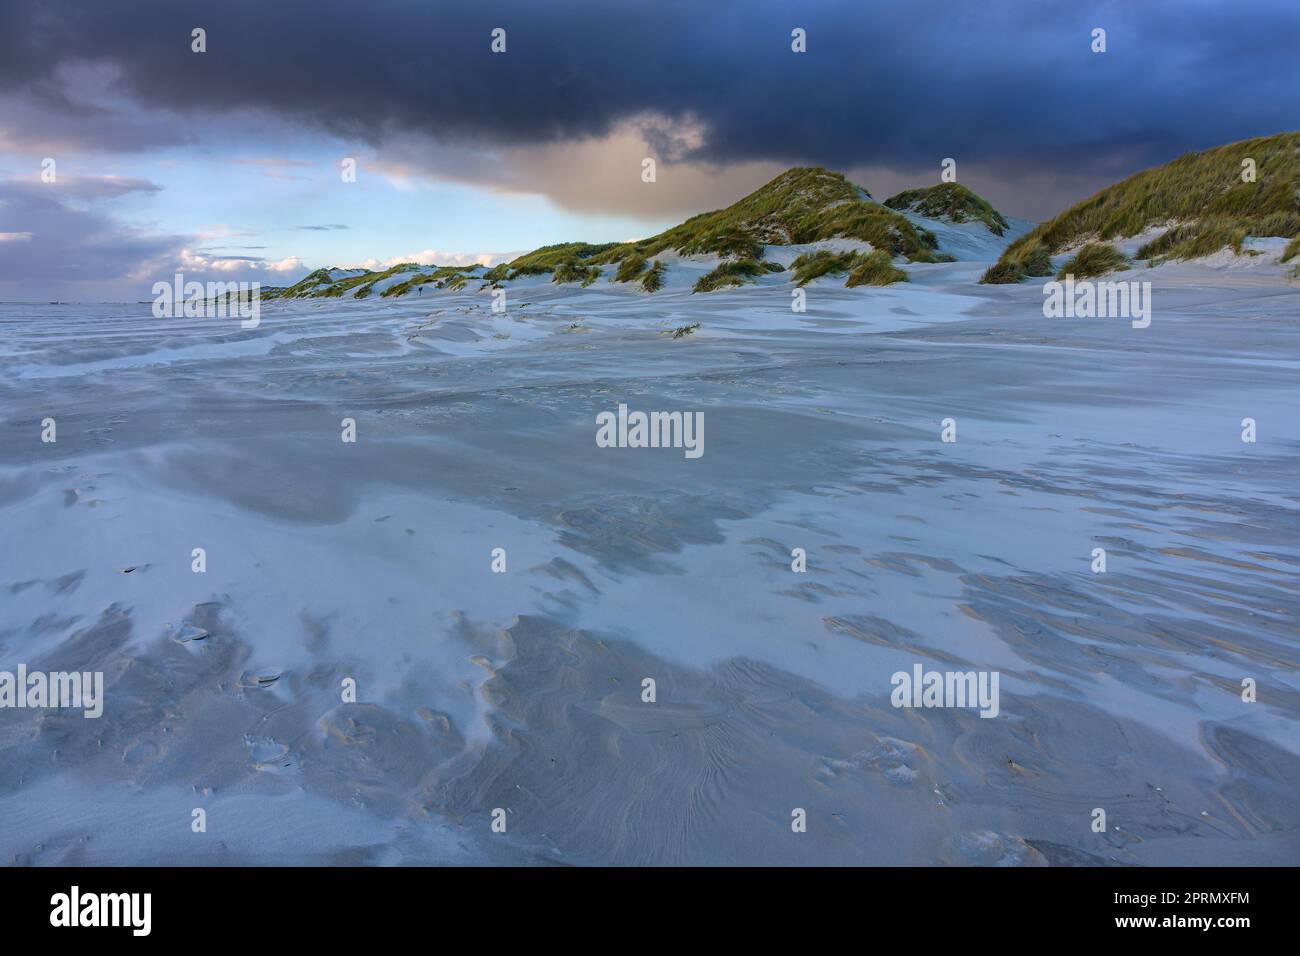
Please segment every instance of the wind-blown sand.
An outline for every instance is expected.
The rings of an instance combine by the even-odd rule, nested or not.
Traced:
[[[1300,860],[1300,419],[1300,292],[1267,257],[1139,270],[1126,277],[1154,283],[1154,321],[1140,331],[1121,319],[1043,319],[1040,285],[978,287],[986,260],[908,267],[910,284],[851,291],[832,278],[808,286],[808,312],[791,313],[788,276],[709,296],[687,294],[709,263],[674,261],[668,288],[653,296],[603,282],[583,291],[537,280],[512,286],[507,316],[492,315],[488,293],[431,293],[395,301],[313,300],[267,306],[256,331],[219,319],[153,320],[148,306],[0,306],[0,669],[103,670],[107,691],[102,719],[56,710],[0,709],[0,855],[15,863],[1293,864]],[[596,415],[623,402],[635,409],[704,411],[706,454],[596,447]],[[929,669],[1000,671],[1001,711],[892,708],[890,675],[918,663]],[[1242,418],[1257,419],[1259,443],[1241,443]],[[357,420],[358,443],[340,442],[341,418]],[[39,442],[44,417],[57,419],[58,443]],[[508,573],[491,573],[492,548],[507,549]],[[359,703],[340,703],[343,678],[356,679]],[[938,440],[945,417],[958,420],[956,444]],[[808,573],[790,571],[794,547],[807,549]],[[657,680],[657,703],[641,703],[642,678]],[[791,809],[807,810],[807,833],[791,832]],[[1107,573],[1089,570],[1095,547],[1107,549]],[[207,810],[207,832],[191,832],[192,809]],[[1258,681],[1258,703],[1240,700],[1246,677]],[[195,547],[206,549],[207,573],[190,571]],[[679,340],[662,333],[697,321],[701,329]],[[490,830],[495,807],[506,809],[507,833]],[[1090,828],[1097,807],[1107,810],[1107,832]]]

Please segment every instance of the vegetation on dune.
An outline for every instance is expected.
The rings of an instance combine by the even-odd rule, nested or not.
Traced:
[[[502,275],[494,275],[499,267],[487,275],[493,282],[502,279],[511,280],[525,276],[553,273],[562,266],[577,270],[602,264],[601,254],[619,248],[619,243],[592,244],[581,242],[570,242],[545,246],[512,260]],[[572,278],[559,281],[580,281]]]
[[[666,330],[663,334],[670,335],[674,340],[682,338],[695,332],[702,325],[698,322],[678,327],[671,330]]]
[[[337,292],[333,291],[338,283],[346,282],[350,285],[355,285],[357,280],[366,278],[364,274],[357,277],[347,277],[337,280],[333,277],[333,272],[342,271],[332,267],[314,270],[298,282],[288,287],[266,290],[262,294],[262,299],[275,298],[301,298],[335,294],[341,294],[341,290]]]
[[[1031,242],[1041,243],[1049,255],[1082,242],[1131,237],[1151,228],[1165,228],[1164,233],[1138,250],[1138,258],[1157,260],[1199,257],[1228,247],[1240,252],[1245,238],[1267,236],[1300,237],[1300,131],[1238,142],[1183,156],[1161,166],[1140,172],[1072,207],[1014,242],[981,281],[1017,281],[1030,273],[1023,268],[1022,249]],[[1253,181],[1242,180],[1253,169]]]
[[[1281,257],[1280,261],[1284,263],[1289,261],[1293,258],[1300,254],[1300,237],[1295,237],[1288,245],[1285,249]]]
[[[666,269],[657,257],[670,250],[685,255],[716,255],[728,261],[697,283],[697,292],[751,281],[765,269],[780,271],[780,265],[762,264],[766,246],[811,243],[831,239],[858,239],[889,255],[919,262],[945,261],[951,257],[937,253],[938,241],[931,231],[913,225],[905,216],[876,202],[840,174],[814,167],[792,168],[754,192],[726,208],[698,215],[653,237],[628,242],[598,244],[571,242],[545,246],[478,273],[483,289],[530,275],[551,275],[554,282],[577,282],[587,286],[599,276],[602,265],[618,265],[611,282],[640,281],[644,290],[655,291],[663,286]],[[373,293],[375,283],[392,273],[371,273],[334,280],[327,270],[318,270],[297,285],[273,294],[287,297],[354,294],[360,297]],[[466,279],[482,267],[424,267],[406,263],[394,269],[410,269],[413,275],[383,290],[384,297],[401,296],[431,282],[438,288],[463,289]],[[948,207],[982,213],[985,203],[972,195],[969,201],[949,200]]]
[[[644,291],[651,293],[658,291],[663,286],[666,267],[662,261],[655,260],[650,266],[641,279],[641,284]]]
[[[954,182],[923,188],[907,190],[884,201],[886,207],[900,211],[909,211],[921,217],[959,223],[979,220],[995,235],[1002,236],[1009,225],[1006,219],[988,202],[964,186]]]
[[[892,264],[891,257],[884,250],[875,250],[863,257],[860,263],[850,272],[845,284],[849,288],[862,285],[883,286],[902,281],[908,281],[907,273]]]
[[[1014,262],[1004,261],[1000,259],[987,269],[979,280],[981,284],[1014,284],[1020,282],[1026,277],[1026,273]]]
[[[828,250],[819,250],[802,254],[793,261],[791,268],[794,274],[795,285],[803,286],[814,279],[828,274],[841,275],[850,272],[864,257],[863,253],[852,251],[836,252]]]
[[[725,258],[740,259],[760,260],[764,257],[765,251],[764,244],[753,236],[739,229],[716,235],[711,242],[713,253]]]
[[[376,272],[372,271],[353,277],[339,280],[324,294],[328,296],[340,296],[347,292],[352,292],[354,298],[366,298],[372,291],[376,282],[411,272],[417,272],[422,268],[416,263],[401,263],[386,270]]]
[[[893,265],[892,258],[885,250],[833,252],[826,249],[800,255],[792,264],[795,276],[795,285],[802,286],[813,279],[827,274],[838,275],[848,274],[845,287],[864,285],[882,286],[909,279],[904,271]]]
[[[698,279],[693,288],[693,293],[709,292],[746,284],[767,271],[764,265],[754,260],[741,259],[725,261],[708,273]]]
[[[323,284],[331,284],[333,280],[331,276],[332,269],[322,268],[310,273],[298,282],[289,287],[272,291],[273,295],[262,297],[287,298],[299,298],[310,294]]]
[[[886,251],[891,257],[901,256],[913,262],[937,262],[947,258],[936,254],[938,243],[933,233],[912,225],[906,218],[883,207],[863,203],[854,208],[840,207],[831,218],[821,224],[820,233],[801,238],[798,242],[811,242],[826,238],[842,237],[858,239],[871,244],[874,249]]]
[[[620,283],[637,280],[647,268],[648,264],[646,259],[639,254],[633,252],[622,259],[616,272],[610,281]]]
[[[1087,243],[1077,250],[1071,258],[1067,260],[1057,272],[1056,279],[1065,279],[1068,275],[1078,279],[1098,277],[1130,265],[1129,260],[1113,245],[1101,243]]]
[[[1051,255],[1046,245],[1040,239],[1033,239],[1020,244],[1013,244],[1014,252],[1010,247],[998,261],[985,272],[980,282],[988,284],[1002,284],[1019,282],[1028,277],[1043,277],[1052,275]]]
[[[431,281],[428,276],[424,274],[419,274],[387,288],[381,292],[381,297],[393,297],[403,295]]]
[[[1228,216],[1212,216],[1198,222],[1174,226],[1158,237],[1139,248],[1136,256],[1141,259],[1160,260],[1175,258],[1194,258],[1209,255],[1229,246],[1235,253],[1242,254],[1244,241],[1251,236],[1277,236],[1300,235],[1300,212],[1291,214],[1275,213],[1259,219],[1238,220]]]
[[[568,260],[561,263],[554,268],[552,278],[552,283],[567,283],[576,282],[585,287],[590,285],[600,277],[602,271],[598,265],[587,266],[579,264],[577,260]]]
[[[549,266],[539,263],[528,263],[511,269],[506,279],[512,279],[536,275],[548,274],[563,263],[558,264],[555,266]]]
[[[420,287],[430,284],[439,289],[462,287],[469,275],[482,267],[476,265],[471,266],[459,266],[433,267],[418,271],[408,279],[387,288],[381,293],[381,297],[392,297],[404,295]]]
[[[333,276],[339,269],[317,269],[290,287],[263,291],[263,299],[304,298],[337,298],[349,294],[358,300],[370,296],[381,281],[407,275],[405,279],[384,289],[382,296],[387,297],[403,295],[414,289],[431,283],[437,288],[461,288],[469,277],[482,267],[477,265],[467,266],[422,266],[416,263],[400,263],[387,269],[376,271],[363,271],[354,275]]]
[[[370,274],[366,273],[359,276],[347,277],[332,283],[318,294],[325,297],[341,297],[345,292],[353,290],[365,284],[370,278]]]
[[[1016,259],[1028,277],[1040,277],[1050,275],[1052,270],[1051,254],[1046,245],[1040,241],[1034,240],[1024,244],[1020,249]]]
[[[801,244],[836,238],[858,239],[913,261],[939,261],[936,236],[914,225],[906,217],[875,202],[842,175],[816,167],[791,168],[750,195],[721,210],[701,214],[655,236],[629,243],[616,244],[594,254],[596,262],[615,262],[633,254],[649,259],[671,249],[683,255],[716,255],[740,261],[759,261],[765,245]]]

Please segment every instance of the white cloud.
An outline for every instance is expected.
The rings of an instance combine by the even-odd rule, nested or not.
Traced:
[[[383,260],[370,258],[343,268],[360,268],[376,271],[380,271],[402,263],[416,263],[422,265],[455,266],[481,265],[488,266],[515,258],[520,252],[497,253],[487,252],[468,253],[443,251],[432,248]]]

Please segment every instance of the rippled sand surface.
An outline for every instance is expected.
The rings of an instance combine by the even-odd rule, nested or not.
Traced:
[[[0,854],[14,863],[1181,864],[1300,863],[1300,291],[1275,270],[1169,266],[1133,274],[1154,283],[1154,321],[1044,319],[1037,287],[976,287],[977,264],[915,266],[910,284],[866,292],[815,283],[800,315],[781,281],[707,296],[531,285],[511,289],[507,315],[492,315],[488,294],[439,294],[392,302],[326,300],[267,306],[255,331],[218,319],[153,320],[148,306],[0,306],[0,669],[103,671],[107,698],[98,721],[67,710],[0,709]],[[704,412],[706,453],[596,447],[596,415],[618,406]],[[938,671],[998,671],[1001,713],[891,707],[891,674],[918,665]],[[956,419],[957,443],[940,442],[942,419]],[[340,441],[342,418],[357,421],[357,443]],[[57,420],[57,443],[39,441],[44,418]],[[1240,441],[1245,417],[1257,420],[1258,442]],[[793,548],[807,551],[807,573],[791,571]],[[1106,573],[1091,572],[1094,548],[1106,549]],[[205,549],[207,572],[191,571],[193,548]],[[507,572],[492,573],[494,548],[505,549]],[[807,832],[791,831],[794,809],[806,811]],[[1243,679],[1256,682],[1258,701],[1241,700]]]

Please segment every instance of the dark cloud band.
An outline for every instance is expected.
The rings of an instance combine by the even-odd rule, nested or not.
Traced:
[[[0,43],[0,90],[75,110],[58,83],[61,67],[84,62],[112,65],[119,89],[141,105],[209,118],[236,109],[267,110],[291,122],[376,144],[397,130],[449,142],[524,145],[603,134],[623,119],[648,112],[698,117],[707,132],[691,158],[723,162],[757,159],[837,166],[931,164],[946,156],[1029,169],[1069,160],[1073,165],[1134,167],[1180,151],[1293,127],[1300,108],[1295,49],[1300,33],[1300,7],[1288,0],[1237,6],[1177,0],[1095,4],[1085,9],[1075,2],[872,2],[831,0],[813,5],[767,2],[537,2],[451,3],[228,0],[213,6],[159,0],[106,4],[98,0],[10,0]],[[1098,25],[1108,30],[1108,51],[1100,56],[1090,51],[1090,31]],[[492,54],[489,34],[495,26],[507,29],[507,53]],[[207,53],[190,52],[190,30],[207,29]],[[791,53],[790,30],[806,29],[808,53]]]

